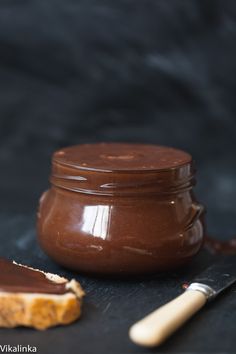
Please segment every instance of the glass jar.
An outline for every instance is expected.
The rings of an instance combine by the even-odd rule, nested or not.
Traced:
[[[203,215],[204,207],[197,202],[192,190],[194,183],[194,170],[191,156],[185,152],[172,148],[154,145],[136,144],[101,143],[79,145],[66,148],[54,153],[52,160],[51,188],[42,195],[39,206],[37,227],[39,242],[44,251],[54,260],[64,266],[78,271],[105,274],[135,274],[165,271],[182,265],[189,261],[200,249],[203,242],[204,228]]]

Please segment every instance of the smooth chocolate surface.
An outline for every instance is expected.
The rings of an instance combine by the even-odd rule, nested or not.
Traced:
[[[66,283],[58,284],[50,280],[41,272],[33,270],[23,266],[20,266],[6,259],[0,258],[0,291],[7,292],[13,292],[38,293],[59,294],[63,294],[67,292],[65,285]]]
[[[99,143],[95,144],[84,144],[65,148],[54,153],[54,160],[68,165],[72,165],[82,169],[91,169],[113,171],[120,171],[125,170],[134,171],[167,169],[186,164],[191,161],[191,156],[187,153],[183,151],[169,147],[155,145],[123,143]]]
[[[192,166],[192,159],[189,154],[176,149],[154,145],[105,143],[80,145],[66,148],[54,153],[52,161],[52,171],[50,179],[52,186],[41,198],[38,215],[37,229],[40,244],[47,254],[59,263],[70,268],[80,271],[103,274],[135,274],[157,272],[175,268],[189,261],[201,248],[204,232],[203,215],[204,209],[196,200],[192,190],[194,183],[194,170]]]

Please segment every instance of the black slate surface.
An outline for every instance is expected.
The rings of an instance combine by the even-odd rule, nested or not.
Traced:
[[[37,345],[39,353],[121,354],[154,352],[175,353],[235,353],[236,307],[235,287],[204,309],[162,347],[151,351],[139,348],[129,342],[127,332],[130,325],[136,320],[181,292],[181,284],[214,260],[204,251],[197,257],[193,264],[181,272],[145,280],[103,280],[71,273],[57,266],[40,251],[35,241],[34,219],[39,196],[47,186],[50,158],[53,151],[63,146],[87,142],[108,141],[124,141],[153,143],[172,146],[186,150],[193,155],[198,169],[196,193],[199,199],[207,208],[207,224],[210,232],[220,238],[230,238],[236,231],[236,166],[235,162],[236,140],[236,84],[236,2],[232,0],[75,0],[1,0],[0,5],[0,255],[15,259],[21,262],[69,276],[77,276],[87,291],[82,320],[68,327],[51,329],[42,333],[30,329],[0,330],[0,344],[26,344]]]
[[[181,285],[216,259],[204,251],[188,266],[181,270],[166,274],[137,279],[105,279],[77,274],[66,270],[58,266],[47,257],[39,248],[36,242],[34,219],[34,214],[2,214],[0,216],[0,233],[1,255],[29,265],[70,277],[75,277],[80,281],[87,293],[83,308],[83,314],[81,320],[69,326],[53,328],[42,332],[27,328],[7,329],[0,329],[0,344],[18,345],[16,344],[36,346],[39,353],[48,354],[56,353],[60,354],[76,352],[83,354],[107,354],[112,353],[116,354],[141,353],[149,352],[156,353],[234,353],[236,349],[235,342],[236,298],[236,290],[235,286],[206,307],[192,319],[180,330],[164,344],[159,348],[151,350],[140,348],[130,342],[128,336],[128,330],[131,324],[154,309],[182,292]]]

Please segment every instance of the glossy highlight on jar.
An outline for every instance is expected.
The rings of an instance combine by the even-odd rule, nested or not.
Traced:
[[[53,260],[66,267],[81,272],[99,274],[138,274],[162,272],[167,270],[174,269],[189,262],[199,251],[203,243],[204,231],[204,207],[198,203],[193,193],[194,179],[194,169],[191,155],[181,150],[163,146],[142,144],[114,143],[99,143],[73,146],[62,149],[54,153],[52,159],[51,188],[44,192],[40,200],[37,222],[38,237],[41,247]]]

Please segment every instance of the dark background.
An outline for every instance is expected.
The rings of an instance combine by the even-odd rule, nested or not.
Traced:
[[[0,5],[0,211],[2,232],[9,230],[9,236],[2,239],[1,253],[21,260],[23,254],[34,266],[43,264],[51,270],[53,266],[42,254],[37,262],[39,251],[32,242],[34,260],[25,249],[14,245],[18,232],[28,232],[29,241],[34,232],[33,222],[39,196],[48,185],[48,177],[50,170],[50,156],[54,150],[66,145],[100,141],[123,141],[156,143],[181,148],[191,153],[196,161],[198,172],[198,183],[196,191],[199,200],[208,207],[207,220],[209,232],[220,238],[228,238],[236,232],[236,165],[235,161],[236,137],[236,0],[171,0],[79,0],[31,0],[1,0]]]

